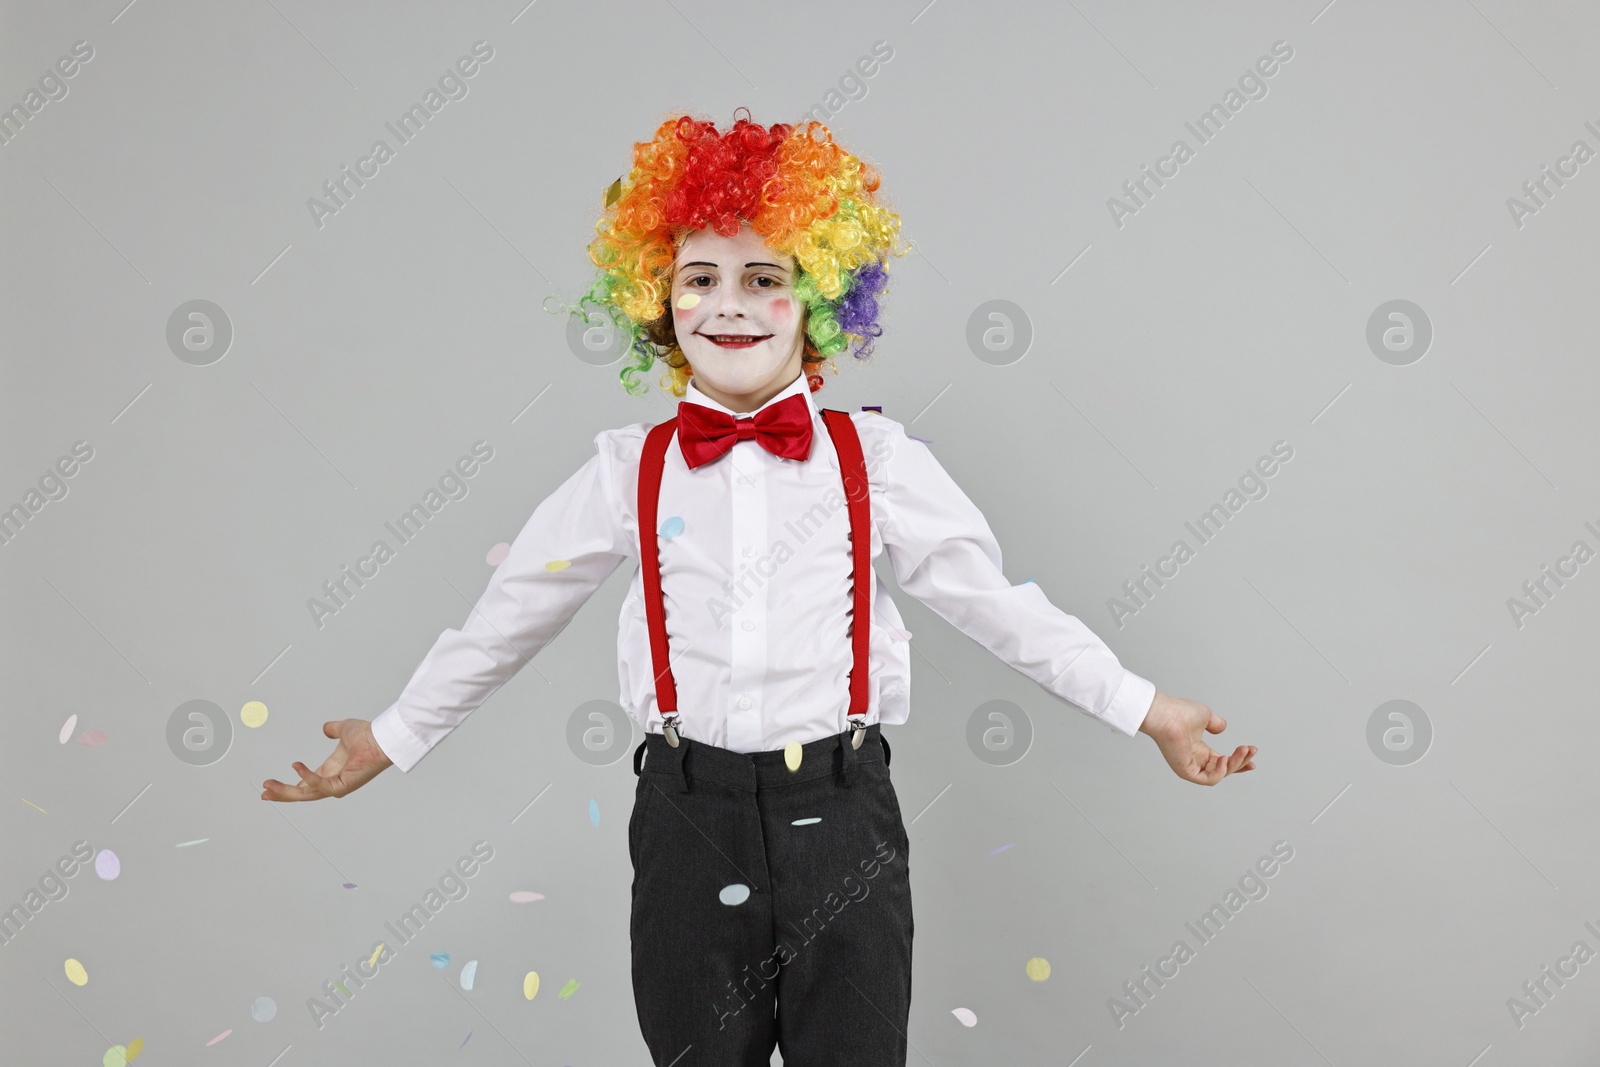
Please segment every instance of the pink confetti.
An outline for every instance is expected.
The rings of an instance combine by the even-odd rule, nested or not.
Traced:
[[[207,1048],[208,1047],[215,1044],[228,1037],[232,1032],[231,1028],[224,1031],[206,1043]]]
[[[506,542],[500,542],[493,546],[487,553],[485,558],[488,565],[497,567],[508,557],[510,549],[510,544]]]
[[[988,854],[991,856],[998,854],[998,853],[1014,847],[1014,843],[1008,843],[991,850]]]
[[[103,730],[91,729],[82,732],[79,736],[79,743],[87,747],[96,748],[103,746],[107,742],[108,736]]]
[[[544,895],[533,891],[513,891],[509,896],[510,901],[518,903],[530,902],[544,899]]]

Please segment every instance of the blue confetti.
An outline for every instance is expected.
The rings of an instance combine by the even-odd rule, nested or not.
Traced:
[[[684,528],[684,520],[679,516],[672,516],[665,520],[659,528],[660,537],[671,539],[681,534]]]

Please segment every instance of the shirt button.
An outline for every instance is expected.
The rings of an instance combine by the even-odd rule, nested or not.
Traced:
[[[756,627],[753,621],[747,619],[742,621],[741,625],[746,631],[752,630]]]
[[[738,703],[740,708],[747,709],[751,706],[751,701],[748,695],[742,695],[739,699]]]

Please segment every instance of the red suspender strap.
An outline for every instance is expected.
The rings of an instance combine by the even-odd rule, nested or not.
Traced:
[[[850,677],[850,716],[864,716],[867,712],[871,582],[869,485],[859,436],[849,412],[820,408],[839,459],[849,516],[853,570],[852,639],[853,664]],[[677,428],[676,417],[654,426],[646,435],[639,466],[637,508],[644,601],[659,713],[666,719],[677,713],[677,692],[670,664],[660,577],[658,535],[658,499],[666,452]]]
[[[872,576],[870,556],[870,498],[863,453],[858,434],[849,412],[823,408],[822,413],[838,456],[847,502],[854,574],[852,628],[853,665],[850,677],[850,716],[865,716],[868,702],[868,656],[870,632],[870,583]]]
[[[658,710],[665,717],[677,711],[675,682],[670,667],[659,568],[657,504],[666,448],[673,437],[677,421],[676,416],[654,427],[648,432],[641,456],[638,484],[638,519],[641,566],[643,573],[644,597]]]

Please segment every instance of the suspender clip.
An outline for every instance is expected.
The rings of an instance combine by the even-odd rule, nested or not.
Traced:
[[[679,714],[675,712],[663,718],[663,733],[669,745],[674,748],[679,747],[680,739],[676,727]]]
[[[850,724],[853,732],[851,741],[852,749],[859,749],[864,739],[867,728],[864,721],[865,715],[851,717]]]

